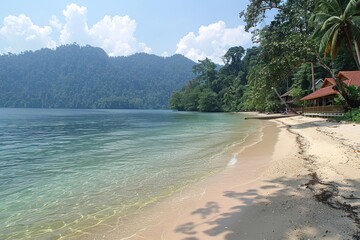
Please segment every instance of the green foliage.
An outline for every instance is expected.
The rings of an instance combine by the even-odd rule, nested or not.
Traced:
[[[193,73],[197,75],[195,80],[199,85],[204,86],[211,88],[216,88],[216,81],[217,77],[216,64],[211,61],[211,60],[207,58],[204,60],[199,60],[199,64],[194,65],[193,69]]]
[[[312,16],[311,22],[316,28],[314,32],[314,39],[318,41],[319,49],[319,53],[324,55],[323,56],[325,60],[328,54],[333,59],[337,59],[339,51],[345,52],[344,49],[347,49],[346,53],[352,54],[358,70],[360,70],[360,54],[359,50],[360,38],[360,28],[359,24],[360,8],[360,0],[319,0],[317,4]],[[347,105],[352,108],[360,106],[360,102],[357,93],[348,88],[340,79],[336,78],[333,73],[334,71],[329,68],[329,72],[335,80],[337,89],[344,99]]]
[[[0,107],[26,107],[49,108],[168,108],[171,92],[181,89],[187,80],[193,77],[192,68],[195,63],[180,55],[165,58],[146,54],[137,54],[127,57],[109,57],[102,49],[89,46],[82,47],[74,44],[59,47],[55,50],[43,49],[33,52],[25,52],[18,55],[10,54],[0,56]]]
[[[199,87],[196,87],[195,89],[185,92],[183,96],[184,98],[183,97],[184,110],[189,111],[198,111],[199,102],[199,98],[200,92],[201,92]]]
[[[356,108],[358,109],[353,109],[345,113],[344,118],[343,116],[343,120],[355,122],[360,123],[360,108]]]
[[[358,70],[356,63],[352,54],[349,54],[349,51],[344,46],[340,46],[339,51],[335,60],[331,62],[331,66],[335,73],[343,70],[349,71]],[[329,76],[327,72],[326,71],[326,76]],[[316,71],[319,72],[319,69]]]
[[[242,99],[241,107],[247,109],[265,109],[274,104],[264,104],[273,100],[270,88],[274,87],[280,92],[286,92],[286,86],[290,87],[301,86],[303,90],[310,92],[312,77],[310,63],[315,65],[314,79],[333,76],[337,70],[352,70],[356,69],[355,61],[360,59],[358,50],[360,38],[360,0],[333,0],[329,1],[321,0],[287,0],[283,1],[271,0],[251,0],[246,10],[240,13],[240,17],[244,18],[247,30],[254,29],[255,37],[259,45],[259,52],[254,62],[252,71],[246,75],[248,85]],[[348,105],[352,107],[359,106],[355,92],[344,88],[336,78],[339,90]],[[264,20],[268,11],[274,9],[278,10],[270,24],[262,28],[257,28]],[[318,45],[321,53],[331,53],[333,60],[319,58],[318,51]],[[299,90],[295,94],[297,98],[306,93]],[[350,59],[353,53],[354,58]]]
[[[304,90],[300,87],[295,87],[293,88],[292,88],[289,95],[293,98],[293,102],[294,106],[298,106],[299,107],[303,105],[303,102],[299,100],[305,95],[306,91]]]
[[[284,6],[283,5],[281,0],[252,0],[245,11],[240,12],[240,17],[243,17],[246,23],[246,28],[247,32],[250,29],[255,27],[265,19],[266,12],[267,10],[276,9],[280,9]]]
[[[345,105],[345,101],[344,99],[341,95],[337,95],[334,99],[334,105],[343,106]]]
[[[178,91],[173,93],[170,99],[170,109],[176,109],[180,111],[184,111],[185,109],[183,98],[184,93],[180,91]]]
[[[244,93],[242,100],[243,101],[242,108],[245,110],[254,110],[262,112],[277,112],[280,108],[280,103],[275,91],[271,89],[278,86],[273,85],[274,81],[269,81],[270,72],[268,71],[267,66],[262,65],[258,64],[252,68],[248,77],[249,82]]]
[[[347,103],[348,102],[350,101],[353,104],[350,106],[360,106],[360,87],[357,88],[353,85],[349,86],[346,86],[347,93],[348,99]]]
[[[242,105],[241,102],[247,80],[246,76],[254,61],[253,60],[257,54],[257,48],[251,48],[246,51],[240,46],[230,48],[224,56],[225,65],[220,68],[219,71],[216,71],[216,65],[208,59],[201,60],[193,68],[193,72],[197,74],[195,78],[188,82],[181,91],[174,92],[170,99],[170,105],[171,109],[176,109],[182,111],[194,111],[209,112],[224,111],[228,112],[233,111],[239,111]]]
[[[219,111],[218,103],[219,105],[217,94],[210,89],[205,89],[199,94],[198,109],[201,112],[214,112]]]
[[[248,28],[258,25],[264,18],[268,10],[274,9],[278,10],[272,22],[267,26],[257,31],[257,39],[259,43],[259,53],[252,66],[251,72],[247,75],[248,85],[244,99],[243,99],[246,109],[252,108],[262,111],[276,110],[279,105],[279,100],[271,89],[274,88],[282,93],[287,91],[287,86],[290,87],[295,82],[300,81],[292,78],[294,74],[303,64],[312,62],[315,57],[313,49],[315,45],[311,36],[312,27],[308,25],[308,20],[311,14],[314,1],[308,0],[276,1],[268,0],[251,0],[246,12],[242,14],[246,23]],[[302,81],[306,79],[301,76]]]
[[[354,59],[359,69],[360,69],[359,57],[359,53],[356,49],[360,42],[360,29],[359,25],[360,1],[356,0],[345,1],[341,0],[321,0],[317,2],[311,21],[316,28],[314,32],[314,36],[319,42],[319,53],[324,55],[325,59],[328,53],[334,59],[336,59],[339,49],[341,45],[346,45],[349,51],[354,55]]]

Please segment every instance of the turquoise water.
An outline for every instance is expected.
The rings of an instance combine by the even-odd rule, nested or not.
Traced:
[[[0,239],[57,239],[80,235],[100,223],[112,224],[110,219],[114,217],[118,219],[170,195],[177,190],[225,167],[231,159],[224,159],[225,153],[235,144],[240,144],[251,134],[259,131],[260,122],[246,121],[238,114],[227,114],[219,113],[207,114],[180,112],[143,110],[76,110],[42,109],[0,109]]]

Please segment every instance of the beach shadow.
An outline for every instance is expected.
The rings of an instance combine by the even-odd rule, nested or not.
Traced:
[[[351,224],[357,225],[353,221],[358,221],[358,227],[360,231],[360,219],[356,219],[356,215],[351,216],[354,220],[343,216],[350,216],[350,208],[346,209],[346,205],[337,205],[341,210],[329,211],[334,208],[327,203],[315,198],[311,184],[319,184],[312,181],[311,175],[295,178],[282,177],[268,182],[263,186],[258,189],[250,189],[244,192],[234,191],[224,191],[223,196],[237,200],[239,204],[233,207],[228,211],[221,211],[221,203],[209,202],[202,208],[195,210],[190,214],[201,214],[203,221],[185,223],[177,227],[174,231],[187,235],[192,235],[191,238],[183,238],[189,240],[199,238],[198,234],[204,234],[210,237],[222,237],[226,240],[253,239],[338,239],[340,233],[336,231],[337,226],[347,226]],[[347,185],[340,187],[354,188],[353,195],[348,196],[354,198],[360,197],[360,192],[353,186],[359,186],[360,182],[353,180],[349,180]],[[359,233],[351,232],[349,236],[341,236],[345,239],[360,239]],[[212,214],[218,212],[216,216],[210,219],[204,219]],[[322,219],[329,219],[329,216],[331,220],[321,222]],[[358,210],[354,208],[351,210]]]
[[[330,127],[331,128],[336,127],[340,125],[341,124],[337,122],[333,122],[317,121],[311,121],[313,122],[308,122],[296,124],[288,124],[288,127],[291,129],[304,129],[312,127],[324,126],[324,123],[326,127]]]
[[[233,198],[243,202],[245,204],[251,204],[259,198],[259,195],[255,189],[251,189],[247,191],[242,193],[233,191],[225,191],[223,195],[226,197]]]
[[[197,210],[191,213],[194,215],[198,214],[201,215],[202,219],[204,219],[213,214],[214,214],[218,213],[220,209],[219,205],[215,202],[208,202],[204,208],[197,209]]]
[[[179,232],[187,235],[194,235],[198,232],[196,231],[195,230],[195,229],[197,225],[193,222],[190,222],[183,224],[179,226],[175,229],[175,232]]]

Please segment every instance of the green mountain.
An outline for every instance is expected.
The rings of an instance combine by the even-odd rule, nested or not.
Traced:
[[[126,57],[109,57],[102,49],[89,46],[82,47],[76,44],[59,46],[56,50],[42,49],[34,52],[30,51],[19,54],[8,54],[0,56],[0,107],[64,108],[168,108],[169,99],[172,92],[181,88],[186,82],[194,77],[192,69],[195,63],[181,55],[175,55],[171,57],[162,57],[141,53]]]

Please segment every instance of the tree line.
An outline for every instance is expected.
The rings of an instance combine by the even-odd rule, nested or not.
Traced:
[[[349,108],[358,108],[360,104],[360,90],[352,86],[346,86],[337,78],[336,73],[341,70],[360,70],[360,55],[359,51],[360,37],[360,0],[251,0],[246,10],[240,13],[246,24],[246,30],[253,33],[253,41],[257,43],[257,47],[245,50],[240,46],[231,48],[224,56],[224,66],[217,70],[209,59],[202,60],[192,69],[197,76],[187,83],[183,88],[172,95],[170,105],[173,109],[203,111],[235,111],[242,110],[277,111],[281,110],[281,104],[274,90],[284,94],[288,89],[296,104],[300,104],[300,98],[311,92],[311,84],[313,79],[322,79],[326,77],[333,77],[336,83],[336,88],[340,95],[338,101],[342,103]],[[262,26],[268,11],[277,9],[275,16],[269,24]]]
[[[229,49],[223,58],[225,65],[220,68],[208,58],[204,60],[200,60],[198,64],[194,65],[193,70],[196,77],[191,80],[179,91],[174,92],[170,100],[170,108],[185,111],[200,111],[204,112],[225,111],[237,111],[243,109],[243,97],[246,89],[247,81],[247,77],[256,57],[258,52],[258,48],[254,47],[245,51],[244,47],[238,46]]]

